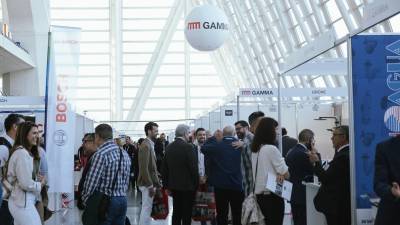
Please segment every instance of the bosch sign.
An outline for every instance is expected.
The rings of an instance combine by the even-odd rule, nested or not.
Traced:
[[[63,79],[67,77],[68,76],[65,76],[59,75],[60,82],[59,80],[57,87],[56,107],[56,122],[61,122],[63,123],[67,122],[67,111],[68,109],[67,104],[68,106],[67,98],[68,84],[67,79]]]

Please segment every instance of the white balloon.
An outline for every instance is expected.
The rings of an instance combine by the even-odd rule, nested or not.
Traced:
[[[192,47],[200,51],[212,51],[217,49],[222,46],[224,42],[229,35],[229,25],[227,17],[223,11],[216,7],[211,5],[203,5],[195,8],[188,15],[185,20],[185,35],[186,39]]]

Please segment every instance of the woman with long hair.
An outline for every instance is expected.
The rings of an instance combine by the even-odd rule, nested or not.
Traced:
[[[9,200],[9,209],[14,219],[14,225],[41,225],[41,220],[37,210],[35,204],[39,198],[41,189],[45,182],[43,178],[34,171],[34,161],[38,160],[39,154],[37,146],[38,142],[38,127],[33,123],[28,121],[19,125],[14,145],[12,149],[8,165],[7,176],[7,181],[13,186]]]
[[[265,217],[265,225],[282,225],[284,214],[284,200],[271,192],[265,188],[268,174],[273,174],[278,178],[278,182],[283,182],[283,180],[288,178],[288,168],[280,152],[275,146],[278,123],[273,118],[264,117],[260,121],[255,131],[255,135],[251,146],[252,154],[252,167],[255,189],[254,191],[256,195],[258,203],[262,212]]]

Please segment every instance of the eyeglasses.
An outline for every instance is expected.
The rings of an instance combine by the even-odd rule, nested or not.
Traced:
[[[240,131],[243,127],[236,127],[235,129],[236,131]]]

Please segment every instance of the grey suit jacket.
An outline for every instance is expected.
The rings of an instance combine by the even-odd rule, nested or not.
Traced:
[[[154,150],[151,145],[149,140],[145,139],[139,147],[138,156],[139,172],[138,176],[137,181],[138,186],[142,186],[149,187],[149,186],[160,187],[161,185],[158,176],[156,161]]]

